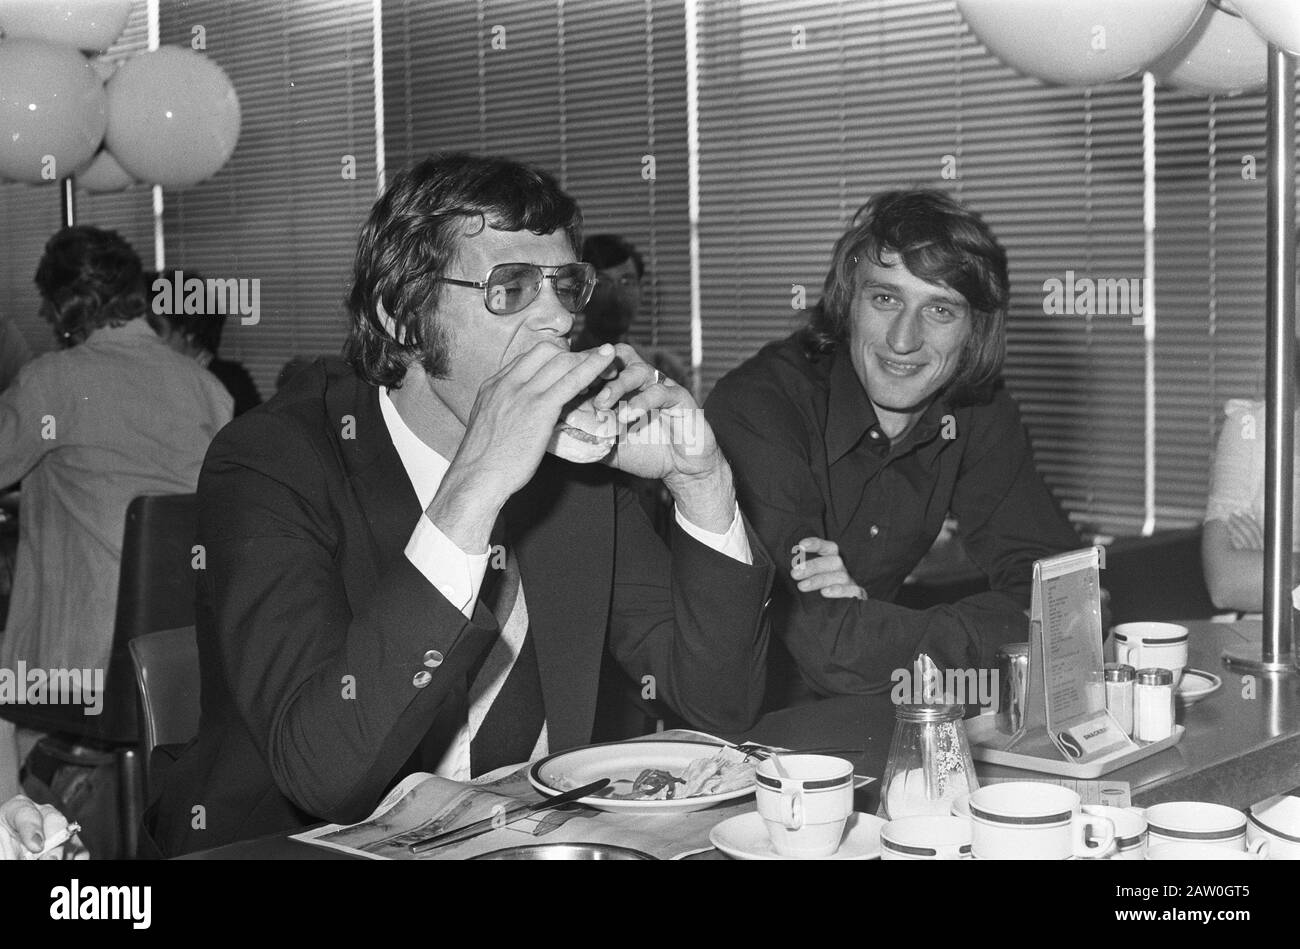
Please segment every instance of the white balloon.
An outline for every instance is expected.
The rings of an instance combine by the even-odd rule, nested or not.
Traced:
[[[120,191],[136,183],[134,178],[127,172],[107,149],[102,149],[83,170],[77,172],[75,176],[76,184],[90,192],[101,193]]]
[[[163,47],[155,51],[139,54],[122,64],[107,84],[109,111],[105,142],[126,171],[139,180],[173,189],[187,188],[216,174],[233,153],[240,130],[240,108],[236,92],[223,70],[213,61],[195,51],[174,47]]]
[[[0,31],[10,38],[30,38],[87,50],[100,51],[108,49],[122,33],[131,12],[131,0],[0,0]]]
[[[1268,42],[1296,55],[1300,55],[1300,4],[1292,0],[1234,0],[1235,7],[1245,18]]]
[[[64,177],[90,160],[103,140],[107,119],[107,99],[104,88],[87,59],[75,49],[30,39],[7,39],[0,42],[0,175],[21,181],[37,184]]]
[[[989,52],[1021,73],[1056,84],[1088,86],[1120,79],[1139,73],[1181,40],[1193,25],[1206,0],[957,0],[958,10]]]
[[[1150,67],[1151,72],[1164,83],[1182,90],[1202,94],[1229,95],[1260,88],[1266,84],[1268,67],[1267,44],[1244,19],[1207,4],[1202,16],[1187,37],[1164,57]]]

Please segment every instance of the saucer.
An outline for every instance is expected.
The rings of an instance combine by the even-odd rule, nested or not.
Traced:
[[[1186,706],[1194,703],[1219,690],[1222,686],[1222,680],[1218,675],[1208,672],[1191,668],[1186,668],[1176,693],[1176,697]]]
[[[710,840],[716,848],[734,858],[752,860],[818,859],[837,860],[859,860],[874,859],[880,857],[880,831],[886,821],[874,815],[856,812],[850,816],[839,850],[825,858],[784,857],[773,849],[766,825],[761,816],[755,811],[732,817],[716,825],[710,833]]]

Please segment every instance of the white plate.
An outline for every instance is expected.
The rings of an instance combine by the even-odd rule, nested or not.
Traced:
[[[773,849],[767,828],[761,816],[756,811],[735,816],[719,823],[710,831],[710,840],[716,848],[734,858],[752,860],[816,859],[839,860],[861,860],[874,859],[880,857],[880,832],[886,821],[874,815],[858,812],[850,816],[839,850],[830,856],[823,858],[794,858],[781,856]]]
[[[530,783],[545,796],[554,796],[566,790],[604,778],[634,780],[645,768],[665,770],[681,775],[693,760],[714,755],[723,745],[710,742],[690,741],[639,740],[607,743],[555,753],[534,763],[528,773]],[[681,799],[640,801],[590,797],[580,799],[581,803],[603,811],[632,814],[663,814],[692,812],[754,793],[752,785],[720,794],[704,795]]]
[[[1177,698],[1185,705],[1190,705],[1219,690],[1222,686],[1222,679],[1215,674],[1191,668],[1186,668],[1176,693]]]

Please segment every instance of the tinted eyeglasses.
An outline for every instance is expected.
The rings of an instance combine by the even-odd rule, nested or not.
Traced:
[[[578,262],[552,267],[543,267],[529,263],[505,263],[494,266],[485,281],[469,281],[441,276],[437,281],[483,290],[485,307],[494,315],[509,315],[521,311],[536,299],[545,280],[550,280],[561,304],[571,313],[579,312],[588,302],[596,283],[595,268],[589,263]]]

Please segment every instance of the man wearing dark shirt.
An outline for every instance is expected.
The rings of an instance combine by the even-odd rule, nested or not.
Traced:
[[[741,504],[773,559],[781,562],[773,602],[773,625],[800,674],[796,678],[776,667],[771,698],[788,703],[806,695],[889,691],[892,674],[923,652],[946,668],[989,667],[1000,644],[1025,640],[1032,561],[1079,546],[1079,538],[1062,517],[1033,463],[1030,445],[1014,401],[996,384],[1005,352],[1005,313],[1009,291],[1005,253],[979,217],[938,191],[882,193],[866,203],[836,245],[823,296],[804,330],[768,346],[716,384],[705,413],[735,471]],[[893,604],[900,587],[931,546],[949,512],[957,518],[967,552],[988,577],[990,590],[951,604],[916,611]]]
[[[175,351],[192,358],[218,378],[234,400],[234,418],[263,403],[261,395],[247,369],[239,362],[220,358],[218,354],[227,313],[179,314],[158,314],[151,305],[147,318],[157,334]],[[166,280],[172,279],[170,274],[150,271],[145,276],[151,299],[163,288],[154,285],[160,277]],[[204,280],[198,275],[191,272],[190,279]],[[162,292],[171,293],[170,288]]]

